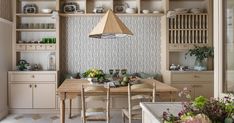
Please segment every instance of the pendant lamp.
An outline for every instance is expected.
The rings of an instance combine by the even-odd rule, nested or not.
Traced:
[[[133,34],[125,25],[113,12],[113,11],[109,9],[107,12],[96,26],[91,32],[89,35],[90,38],[99,38],[99,39],[114,38],[123,37],[133,35]]]

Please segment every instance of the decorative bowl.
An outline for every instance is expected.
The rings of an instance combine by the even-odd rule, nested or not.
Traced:
[[[127,8],[126,11],[126,13],[132,14],[136,13],[136,9],[134,8]]]
[[[52,13],[52,9],[42,9],[41,12],[47,14]]]
[[[150,10],[142,10],[142,13],[147,14],[151,13],[150,12]]]

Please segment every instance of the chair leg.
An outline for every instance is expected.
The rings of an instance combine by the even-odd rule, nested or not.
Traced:
[[[125,123],[125,115],[122,111],[122,123]]]

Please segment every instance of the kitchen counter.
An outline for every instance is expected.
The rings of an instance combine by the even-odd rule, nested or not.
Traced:
[[[172,114],[177,116],[179,112],[180,111],[182,110],[182,106],[181,102],[158,102],[154,103],[148,102],[143,102],[141,103],[140,104],[140,105],[142,109],[142,123],[162,123],[162,115],[165,110],[166,112],[168,108],[170,109],[170,113],[172,113]]]

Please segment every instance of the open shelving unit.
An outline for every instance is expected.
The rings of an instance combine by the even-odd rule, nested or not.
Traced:
[[[103,15],[108,9],[112,9],[116,14],[122,16],[122,15],[137,16],[163,16],[165,12],[165,6],[166,0],[60,0],[60,16],[83,16],[85,15],[90,16]],[[64,13],[63,10],[63,4],[67,2],[74,2],[78,4],[80,9],[84,11],[84,13]],[[121,6],[125,9],[128,8],[133,8],[136,10],[135,13],[127,13],[124,11],[120,12],[116,11],[116,7],[118,7]],[[102,13],[94,13],[93,11],[95,7],[102,7],[104,8],[104,12]],[[149,10],[152,12],[145,14],[147,13],[141,13],[143,12],[141,11],[145,9]],[[153,11],[160,11],[160,13],[153,13]]]
[[[59,49],[60,29],[59,31],[60,20],[59,15],[52,19],[52,13],[46,14],[40,11],[47,8],[57,11],[60,9],[58,5],[58,0],[13,0],[13,20],[12,53],[12,71],[8,71],[8,76],[9,108],[14,111],[15,110],[20,109],[24,110],[25,109],[34,111],[34,109],[56,109],[57,106],[56,89],[58,85],[59,61]],[[25,13],[23,7],[29,4],[35,4],[39,10],[35,13]],[[26,71],[20,71],[17,66],[17,65],[20,60],[26,60],[30,64]],[[30,69],[30,67],[33,68],[33,65],[40,69]],[[45,42],[42,41],[46,38],[49,40]]]

